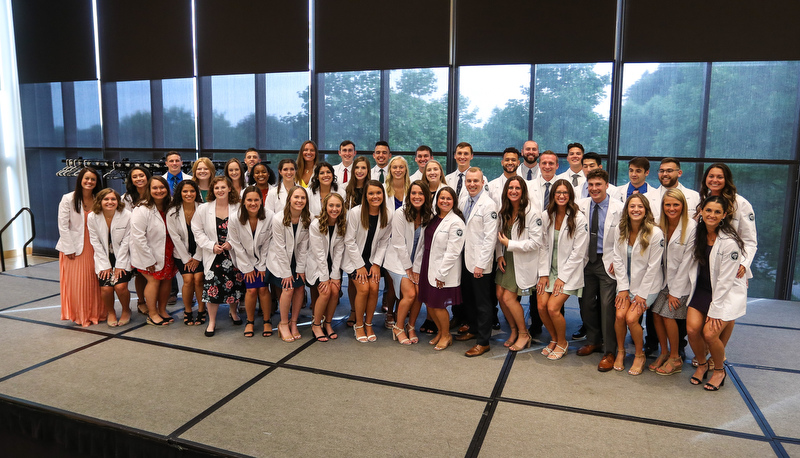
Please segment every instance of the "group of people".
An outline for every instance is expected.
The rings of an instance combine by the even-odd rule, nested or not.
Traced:
[[[569,350],[563,303],[577,295],[588,342],[576,354],[604,353],[597,370],[625,370],[625,342],[629,331],[636,351],[628,373],[640,375],[645,367],[643,315],[648,337],[657,341],[662,352],[648,368],[661,376],[682,372],[685,335],[695,355],[692,384],[700,384],[714,371],[705,388],[714,391],[724,384],[725,347],[737,318],[745,314],[747,283],[757,246],[753,208],[736,190],[730,169],[720,162],[707,167],[699,193],[682,186],[679,159],[663,158],[658,169],[660,188],[648,189],[649,160],[640,156],[629,162],[629,183],[619,187],[610,185],[599,155],[574,142],[566,147],[569,170],[557,176],[558,156],[550,150],[541,153],[535,140],[502,151],[502,175],[489,182],[479,168],[472,167],[473,151],[469,143],[458,143],[453,154],[458,169],[448,175],[424,144],[414,153],[418,170],[412,174],[404,157],[392,156],[387,142],[376,142],[373,168],[350,140],[340,143],[338,166],[322,161],[314,141],[305,141],[296,158],[279,161],[277,177],[252,148],[246,152],[244,162],[232,158],[219,176],[208,158],[200,158],[192,165],[192,176],[182,173],[181,155],[171,151],[166,158],[168,174],[152,177],[147,169],[135,166],[128,175],[125,196],[102,186],[100,174],[88,167],[79,173],[75,191],[63,196],[59,209],[62,317],[86,326],[106,319],[109,326],[125,326],[130,320],[128,283],[135,275],[139,309],[151,326],[166,326],[174,320],[165,310],[174,276],[179,272],[183,280],[184,324],[206,325],[205,336],[214,336],[219,304],[227,304],[231,321],[241,325],[237,304],[244,301],[246,316],[245,336],[253,337],[258,302],[264,319],[263,337],[272,335],[273,296],[281,316],[276,330],[287,343],[303,338],[296,323],[309,286],[313,311],[311,331],[319,342],[338,338],[331,321],[341,295],[343,273],[347,274],[351,313],[347,323],[359,343],[377,341],[373,321],[383,278],[385,325],[401,345],[419,343],[416,324],[424,302],[427,316],[419,331],[429,333],[435,350],[444,350],[455,340],[478,340],[465,356],[474,357],[487,353],[499,303],[510,330],[504,345],[512,352],[528,348],[544,326],[551,339],[541,352],[548,360],[560,360]],[[520,301],[531,295],[530,328]],[[118,318],[114,306],[115,292],[123,308]]]

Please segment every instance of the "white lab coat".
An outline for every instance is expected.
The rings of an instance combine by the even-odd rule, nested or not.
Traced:
[[[58,217],[57,221],[59,233],[59,239],[55,248],[66,255],[73,254],[77,256],[81,254],[83,250],[84,238],[84,211],[82,207],[80,212],[75,212],[74,205],[73,192],[63,195],[58,207]]]
[[[110,231],[111,235],[111,242],[115,257],[115,263],[114,268],[130,271],[131,269],[129,250],[130,232],[130,223],[131,213],[123,210],[114,212],[111,223]],[[109,241],[109,229],[103,213],[97,214],[91,212],[87,218],[87,226],[92,246],[94,250],[94,262],[96,274],[112,268],[109,261],[108,245]]]
[[[731,221],[731,225],[737,232],[744,244],[745,251],[740,258],[740,262],[747,269],[746,278],[754,278],[751,269],[751,265],[757,251],[757,234],[754,211],[752,206],[742,195],[736,194],[735,213]]]
[[[658,221],[660,217],[663,197],[667,190],[663,185],[657,188],[650,188],[645,195],[649,201],[653,215],[654,220]],[[694,218],[696,210],[700,203],[700,197],[698,192],[687,188],[679,182],[676,187],[683,193],[687,203],[687,210],[690,218]]]
[[[130,252],[130,258],[132,266],[138,269],[145,270],[151,266],[155,265],[155,272],[164,269],[167,228],[156,206],[148,207],[141,203],[133,211],[130,221],[131,229],[130,233],[131,239],[129,244]]]
[[[202,261],[206,278],[213,274],[211,270],[213,262],[217,255],[213,251],[214,245],[218,243],[216,216],[216,201],[200,204],[193,217],[191,225],[192,229],[198,249],[202,254]],[[238,216],[239,204],[228,204],[228,224],[229,228],[233,221]],[[235,252],[232,250],[228,250],[235,267],[236,263]]]
[[[573,190],[576,196],[576,200],[581,197],[581,191],[583,186],[586,181],[586,177],[582,169],[577,172],[578,176],[578,182],[577,186],[573,186]],[[560,174],[556,175],[555,180],[562,179],[568,181],[572,186],[572,175],[576,173],[571,170],[572,169],[567,169],[566,171]]]
[[[271,222],[272,238],[272,245],[268,251],[266,266],[270,273],[281,279],[292,277],[294,273],[299,274],[305,274],[309,243],[309,230],[303,226],[302,220],[299,222],[296,237],[291,222],[288,227],[283,224],[283,211],[274,214]],[[293,254],[296,261],[296,272],[291,272],[291,261]]]
[[[384,263],[384,268],[391,272],[401,275],[405,275],[408,269],[412,269],[413,261],[411,258],[411,250],[413,249],[414,233],[415,231],[414,222],[407,221],[404,214],[405,207],[401,207],[394,211],[392,219],[392,231],[389,245],[386,252]],[[417,251],[421,250],[421,246],[418,241]]]
[[[662,289],[663,279],[661,266],[664,244],[664,237],[660,228],[654,227],[650,238],[650,242],[643,255],[641,251],[641,239],[638,235],[632,248],[630,275],[627,268],[627,240],[619,241],[619,227],[616,227],[611,235],[615,242],[613,256],[614,273],[617,281],[617,292],[628,290],[632,295],[647,299],[650,294],[658,293]]]
[[[319,227],[319,219],[314,219],[309,227],[309,245],[306,266],[306,279],[309,284],[313,284],[318,280],[322,282],[332,279],[341,280],[341,266],[345,250],[344,238],[337,233],[338,228],[334,226],[332,238],[329,234],[321,234]],[[329,271],[327,261],[328,255],[330,255],[332,262],[331,268]]]
[[[504,247],[496,238],[495,258],[505,255],[505,251],[511,251],[514,255],[515,276],[518,288],[525,289],[534,287],[539,279],[538,271],[541,253],[544,247],[543,234],[544,229],[542,215],[536,208],[529,204],[525,214],[525,227],[521,236],[518,232],[519,224],[516,220],[512,225],[508,248]],[[498,217],[498,232],[503,232],[502,221]]]
[[[558,278],[564,282],[563,290],[575,290],[584,287],[584,268],[587,257],[587,249],[589,238],[588,222],[582,211],[576,213],[574,234],[570,237],[567,225],[568,214],[564,219],[559,233],[557,261]],[[539,256],[538,269],[539,277],[549,277],[554,244],[555,230],[555,224],[550,224],[548,212],[541,212],[543,241]],[[519,272],[518,268],[515,272]]]
[[[458,183],[459,179],[459,173],[463,173],[462,184],[462,188],[458,198],[459,202],[463,196],[468,196],[468,192],[466,189],[466,177],[467,171],[461,172],[457,170],[445,176],[445,180],[448,186],[449,186],[455,190],[457,190]],[[484,190],[488,190],[488,180],[484,174],[483,181]],[[463,208],[459,207],[459,209],[463,211]],[[433,205],[435,208],[435,199]]]
[[[342,264],[342,268],[345,272],[350,273],[360,268],[365,266],[361,254],[367,238],[368,233],[368,229],[364,229],[361,223],[361,216],[362,206],[359,205],[352,208],[347,214],[348,226],[345,238],[345,258]],[[373,264],[380,266],[384,264],[386,253],[389,246],[392,229],[393,212],[387,212],[387,226],[382,228],[379,219],[372,243],[369,260]]]
[[[537,178],[531,181],[527,182],[529,198],[533,208],[540,212],[544,210],[544,195],[546,187],[545,184],[547,182],[540,174]],[[554,190],[552,185],[556,180],[555,176],[551,181],[550,192]]]
[[[284,187],[282,179],[279,179],[279,182],[275,185],[270,186],[265,203],[264,204],[265,208],[270,210],[276,214],[283,214],[289,190]]]
[[[662,284],[662,288],[668,286],[670,295],[679,298],[690,295],[692,288],[692,276],[696,276],[696,265],[692,271],[693,257],[693,249],[695,242],[696,223],[693,219],[689,219],[686,232],[684,243],[681,243],[681,224],[679,223],[672,236],[667,242],[663,254],[663,264],[665,267],[665,276]]]
[[[708,317],[730,322],[746,314],[747,290],[747,278],[736,278],[741,260],[741,252],[735,240],[723,233],[719,233],[713,245],[709,259],[710,277],[712,288],[712,300],[709,308]],[[696,287],[698,262],[694,259],[690,268],[693,273],[691,277],[692,282],[691,286],[692,296]],[[696,241],[696,243],[705,243],[705,241]]]
[[[429,284],[435,287],[437,280],[443,282],[445,287],[455,287],[460,286],[461,278],[461,266],[462,252],[465,240],[464,233],[466,227],[464,222],[458,215],[451,211],[441,220],[432,239],[426,241],[424,230],[421,235],[413,265],[413,271],[422,275],[427,275]],[[427,273],[421,271],[423,254],[426,244],[430,245],[429,265]]]
[[[488,187],[488,191],[490,196],[495,203],[498,210],[498,212],[501,207],[502,203],[502,196],[503,190],[508,180],[504,173],[499,176],[499,177],[489,182]],[[526,182],[527,187],[530,184]]]
[[[344,194],[347,183],[343,181],[344,177],[344,170],[347,169],[348,171],[348,182],[352,177],[352,166],[346,167],[341,163],[333,166],[334,174],[335,174],[337,183],[340,189],[340,193]]]
[[[182,204],[176,209],[169,210],[167,214],[167,230],[173,242],[174,248],[173,257],[180,259],[183,264],[188,263],[191,259],[202,260],[202,249],[198,246],[194,254],[189,252],[189,229],[186,224],[185,219],[185,213]],[[197,208],[201,205],[195,201],[195,212],[193,219],[197,216]]]
[[[476,201],[468,218],[465,223],[466,228],[465,232],[464,253],[465,267],[472,272],[477,268],[482,268],[485,274],[491,273],[493,265],[493,252],[496,244],[499,225],[498,208],[490,193],[484,190]],[[459,208],[467,209],[469,194],[459,204]]]
[[[610,276],[610,268],[612,267],[614,246],[615,240],[612,234],[613,229],[619,225],[620,218],[623,213],[623,204],[613,197],[609,195],[609,205],[604,223],[603,236],[603,262],[606,272]],[[579,200],[577,203],[581,211],[584,215],[591,231],[591,205],[593,201],[590,197]],[[589,238],[587,238],[586,247],[587,245],[587,255],[585,259],[584,264],[588,262],[589,251],[588,253]]]
[[[308,194],[309,208],[312,218],[318,218],[321,212],[322,206],[322,200],[320,194],[317,192],[312,192],[311,187],[307,188]],[[338,194],[344,198],[344,194],[343,193],[344,189],[340,184],[337,191],[331,190],[332,193]]]
[[[255,271],[265,272],[268,254],[270,248],[273,212],[265,208],[265,219],[257,221],[255,231],[251,230],[249,220],[242,225],[238,218],[238,213],[233,218],[229,218],[228,231],[228,240],[235,254],[235,267],[244,274]]]

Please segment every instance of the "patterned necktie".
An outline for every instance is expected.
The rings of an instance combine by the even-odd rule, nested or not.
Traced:
[[[475,202],[474,199],[474,197],[470,197],[469,199],[467,208],[465,214],[465,219],[468,219]]]
[[[579,174],[573,174],[572,177],[572,185],[573,187],[577,187],[578,185],[578,180],[580,176]]]
[[[385,183],[384,178],[384,170],[382,169],[380,169],[380,173],[379,180],[381,183]]]
[[[460,194],[462,188],[463,180],[463,173],[459,173],[459,179],[457,185],[457,190],[456,188],[457,195],[461,195]]]
[[[547,182],[546,181],[545,186],[546,188],[544,196],[544,200],[543,209],[546,209],[549,202],[549,195],[551,183]]]
[[[591,218],[591,226],[589,244],[589,261],[594,263],[597,259],[598,244],[599,226],[599,206],[597,203],[593,203],[593,212]]]
[[[527,179],[528,181],[532,180],[532,169],[529,168],[528,171],[527,175]]]

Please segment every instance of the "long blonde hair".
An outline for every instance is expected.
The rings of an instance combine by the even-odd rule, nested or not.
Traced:
[[[644,254],[649,246],[650,240],[654,227],[656,227],[648,200],[642,193],[634,193],[625,202],[623,214],[620,220],[619,227],[620,234],[619,243],[627,243],[631,232],[631,223],[628,208],[630,201],[635,198],[641,201],[645,209],[645,216],[637,236],[640,240],[641,248],[640,254]]]
[[[684,195],[678,188],[673,188],[667,190],[661,201],[661,216],[658,224],[666,238],[667,233],[668,235],[669,222],[664,210],[664,200],[668,197],[674,198],[681,203],[682,207],[680,218],[681,232],[680,239],[680,243],[684,245],[689,219],[687,205],[688,205]]]
[[[394,183],[395,179],[392,173],[392,164],[396,162],[402,162],[405,168],[405,172],[402,181],[403,188],[407,194],[407,192],[410,186],[409,171],[408,164],[405,158],[401,156],[395,156],[390,160],[388,165],[389,175],[386,181],[385,185],[386,189],[387,197],[394,197],[395,192],[394,189]]]

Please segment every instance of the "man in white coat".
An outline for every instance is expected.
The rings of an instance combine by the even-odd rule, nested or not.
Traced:
[[[412,183],[417,180],[421,180],[423,176],[423,172],[424,168],[427,163],[432,157],[432,150],[429,146],[425,145],[420,145],[417,149],[415,153],[415,161],[418,166],[418,170],[411,175],[409,179]]]
[[[582,161],[585,150],[582,144],[577,142],[575,143],[571,143],[567,146],[568,152],[566,157],[569,166],[568,170],[558,175],[555,179],[564,179],[571,183],[573,190],[577,196],[586,180],[583,170]]]
[[[607,193],[608,181],[608,174],[605,170],[598,168],[587,174],[589,197],[578,201],[579,206],[589,222],[589,240],[587,254],[588,261],[584,268],[584,281],[583,296],[579,298],[580,312],[586,329],[587,343],[577,351],[577,356],[586,356],[602,350],[604,354],[597,369],[602,372],[610,371],[613,367],[616,350],[615,313],[616,281],[612,273],[612,260],[614,241],[611,236],[612,228],[618,225],[624,207],[618,200],[610,198]]]
[[[583,155],[582,163],[584,175],[588,177],[588,173],[593,170],[598,168],[602,168],[602,158],[597,152],[589,152]],[[576,200],[589,197],[588,190],[588,180],[582,186],[579,192],[576,189]],[[617,195],[618,191],[617,187],[609,183],[608,186],[607,193],[611,199],[619,200]]]
[[[471,166],[471,161],[473,157],[473,150],[471,145],[466,142],[457,143],[454,153],[454,158],[457,166],[457,170],[445,176],[447,184],[454,189],[459,197],[459,203],[462,197],[466,196],[467,192],[464,183],[466,172]],[[484,184],[486,185],[489,183],[483,176]],[[464,208],[458,208],[463,212]]]
[[[337,182],[341,189],[343,189],[350,178],[351,169],[356,153],[355,144],[349,140],[345,140],[341,142],[338,152],[342,162],[334,166],[334,173],[337,179]]]
[[[620,201],[624,203],[631,194],[636,193],[646,194],[650,189],[646,180],[649,174],[650,168],[650,163],[648,159],[644,157],[635,157],[629,161],[628,171],[630,181],[618,187],[619,190],[618,195]]]
[[[499,210],[502,200],[502,193],[505,185],[509,178],[516,176],[520,161],[520,153],[515,147],[509,147],[504,150],[502,156],[501,165],[503,172],[499,177],[489,182],[488,188],[489,194],[496,204]]]
[[[537,162],[539,155],[539,148],[538,143],[532,140],[528,140],[523,145],[521,154],[523,159],[517,171],[518,175],[522,176],[526,181],[530,182],[539,176],[539,169]]]
[[[479,356],[489,351],[489,342],[494,321],[494,294],[492,270],[494,248],[496,244],[498,227],[498,208],[489,194],[484,188],[484,178],[480,168],[472,167],[467,170],[465,186],[468,194],[460,198],[459,207],[463,209],[466,222],[466,236],[462,268],[461,283],[463,304],[462,310],[470,329],[454,338],[459,341],[465,341],[477,337],[477,344],[464,354],[468,357]]]
[[[552,150],[546,150],[539,156],[539,165],[540,175],[532,181],[528,182],[530,202],[536,209],[540,211],[544,209],[550,194],[552,184],[556,182],[556,177],[555,173],[558,168],[558,157]]]
[[[389,174],[389,163],[391,156],[389,145],[385,140],[376,142],[373,154],[376,164],[371,170],[371,178],[384,184]]]

